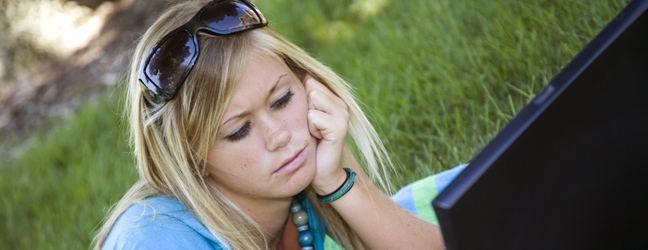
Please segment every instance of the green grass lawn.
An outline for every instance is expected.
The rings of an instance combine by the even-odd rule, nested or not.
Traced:
[[[483,0],[457,1],[444,0],[428,1],[351,0],[311,1],[266,0],[257,2],[270,21],[270,25],[339,73],[357,88],[356,92],[398,165],[397,186],[469,161],[506,125],[509,120],[545,86],[557,72],[627,4],[628,0],[487,1]],[[11,151],[19,156],[0,163],[0,184],[2,209],[0,213],[0,249],[76,249],[89,247],[94,230],[100,223],[108,206],[116,202],[137,178],[131,154],[126,142],[124,122],[121,117],[122,89],[110,89],[95,103],[89,103],[73,117],[35,135],[27,142]]]

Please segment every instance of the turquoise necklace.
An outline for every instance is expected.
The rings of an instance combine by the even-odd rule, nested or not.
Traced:
[[[292,220],[293,224],[297,227],[298,233],[299,231],[298,241],[303,250],[314,250],[314,236],[309,227],[308,222],[308,213],[303,210],[299,202],[296,198],[293,198],[290,210],[292,213]]]
[[[314,235],[308,224],[308,213],[302,209],[299,200],[295,197],[293,197],[290,209],[292,213],[292,223],[296,226],[299,233],[298,241],[303,250],[314,250]],[[322,196],[317,195],[318,200],[325,203],[330,203],[340,198],[348,192],[354,184],[356,172],[349,168],[344,168],[347,175],[345,181],[337,190],[330,194]]]

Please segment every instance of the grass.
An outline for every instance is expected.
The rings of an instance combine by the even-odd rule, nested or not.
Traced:
[[[50,131],[44,132],[30,139],[28,149],[10,165],[1,167],[0,188],[3,192],[0,200],[3,205],[0,215],[0,221],[4,222],[0,229],[1,238],[0,249],[78,249],[87,248],[91,238],[91,233],[105,214],[107,205],[118,200],[119,196],[136,180],[136,174],[126,141],[125,128],[119,119],[117,106],[108,97],[110,93],[104,93],[100,103],[89,104],[78,112],[78,114],[68,121],[62,121]]]
[[[276,15],[274,9],[269,16],[277,30],[296,41],[356,86],[360,98],[375,117],[375,123],[385,136],[385,142],[402,166],[400,185],[468,161],[525,105],[529,102],[570,59],[625,5],[625,1],[416,1],[357,0],[345,8],[334,8],[348,1],[314,1],[297,5],[261,2],[261,9],[275,8],[284,9],[291,15]]]
[[[448,0],[426,1],[351,0],[309,1],[267,0],[258,2],[273,27],[339,73],[357,88],[356,92],[398,164],[400,176],[395,180],[398,186],[471,160],[507,123],[527,103],[542,89],[559,70],[624,7],[628,0],[568,1],[452,1]],[[92,230],[101,222],[107,207],[117,201],[137,178],[121,117],[121,90],[110,89],[95,103],[89,103],[72,118],[61,121],[13,148],[16,156],[0,163],[0,184],[2,209],[0,213],[0,249],[72,249],[87,248],[92,238]]]

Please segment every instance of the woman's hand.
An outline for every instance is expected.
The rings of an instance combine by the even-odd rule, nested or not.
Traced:
[[[358,173],[358,179],[366,185],[356,185],[343,196],[330,204],[367,245],[371,249],[444,249],[442,238],[439,228],[418,218],[411,213],[394,202],[371,183],[360,165],[351,155],[347,153],[347,164]],[[349,119],[348,107],[344,101],[334,94],[325,86],[307,74],[303,79],[308,101],[308,124],[311,135],[318,139],[316,150],[316,175],[312,183],[313,187],[318,194],[323,195],[329,194],[337,189],[346,180],[346,173],[340,166]]]
[[[308,102],[308,120],[309,130],[312,136],[318,139],[316,147],[316,162],[317,170],[312,185],[316,192],[322,195],[328,194],[334,191],[343,183],[346,178],[346,173],[341,167],[341,158],[347,131],[349,119],[348,107],[345,102],[320,82],[307,73],[302,80],[304,84]]]

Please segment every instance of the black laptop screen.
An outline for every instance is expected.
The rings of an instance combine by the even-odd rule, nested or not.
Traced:
[[[551,81],[545,91],[517,115],[511,122],[433,202],[448,250],[482,249],[648,249],[648,14],[644,13],[648,6],[648,1],[633,1],[575,58]]]

